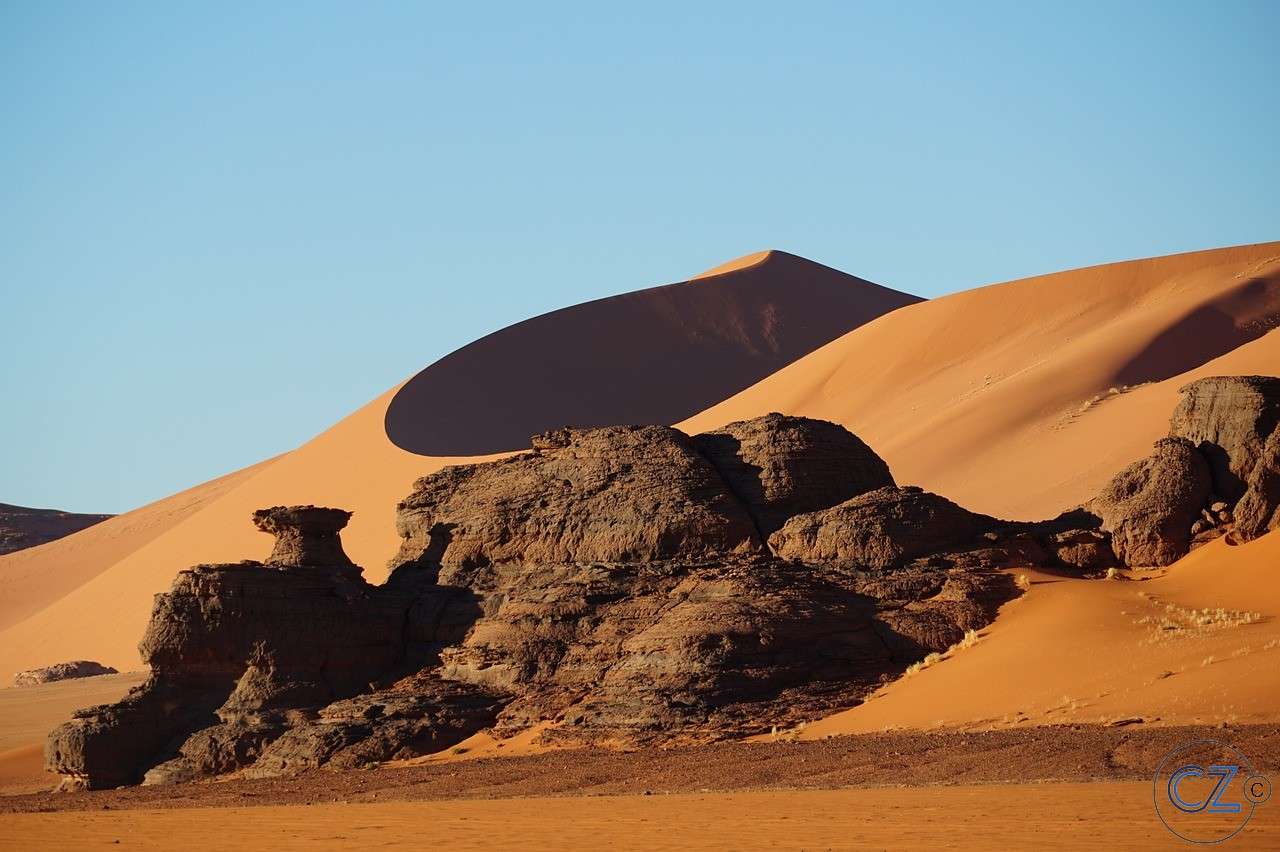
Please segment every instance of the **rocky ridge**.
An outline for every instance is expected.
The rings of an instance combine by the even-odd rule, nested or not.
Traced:
[[[667,427],[564,428],[533,437],[532,451],[494,462],[456,466],[419,480],[398,511],[401,550],[386,584],[370,586],[342,551],[338,534],[350,515],[334,508],[280,507],[255,512],[254,523],[278,539],[269,561],[197,566],[180,573],[169,593],[159,595],[141,648],[154,676],[119,704],[85,710],[49,736],[47,763],[73,788],[184,781],[235,772],[265,777],[324,766],[347,767],[442,750],[485,728],[501,736],[547,722],[546,738],[577,743],[647,744],[736,738],[846,707],[929,653],[942,651],[988,623],[1018,591],[1007,568],[1035,566],[1082,575],[1112,567],[1166,564],[1214,535],[1244,540],[1276,525],[1275,419],[1278,379],[1230,379],[1195,382],[1154,454],[1120,473],[1095,500],[1050,522],[1014,523],[970,512],[938,495],[895,483],[884,461],[838,424],[773,414],[693,437]]]

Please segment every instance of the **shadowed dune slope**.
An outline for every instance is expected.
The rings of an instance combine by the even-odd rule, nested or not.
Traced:
[[[1185,254],[1041,276],[904,307],[873,320],[680,425],[691,433],[774,410],[841,421],[869,442],[890,464],[899,482],[921,484],[979,510],[1014,517],[1045,517],[1091,494],[1123,465],[1147,453],[1153,440],[1164,433],[1181,384],[1200,375],[1278,372],[1280,356],[1280,243]],[[272,543],[247,520],[254,509],[277,504],[313,503],[340,506],[356,512],[343,537],[347,552],[375,583],[386,577],[385,563],[395,553],[394,505],[407,495],[415,478],[467,458],[424,456],[401,449],[388,439],[384,425],[399,388],[389,391],[297,450],[226,478],[220,493],[149,528],[150,533],[127,542],[103,534],[124,524],[142,525],[149,509],[138,510],[30,552],[23,575],[2,589],[33,588],[61,571],[60,549],[84,545],[82,582],[41,593],[48,602],[0,632],[0,672],[86,657],[127,671],[138,666],[137,648],[155,593],[166,589],[177,571],[193,563],[265,557]],[[731,278],[758,268],[750,265],[690,285],[718,288]],[[7,582],[7,562],[19,555],[0,558],[0,582]],[[664,378],[675,385],[684,374],[677,370]]]
[[[1280,242],[1198,252],[1085,268],[980,288],[906,307],[859,328],[727,400],[678,425],[693,433],[772,411],[840,421],[885,457],[899,482],[922,485],[978,511],[1014,518],[1045,518],[1088,498],[1124,465],[1144,455],[1166,430],[1181,384],[1210,374],[1280,373]]]
[[[919,299],[780,251],[767,251],[732,261],[692,280],[594,301],[542,315],[488,335],[435,362],[407,382],[388,406],[385,429],[394,444],[413,453],[431,456],[476,455],[527,447],[528,436],[564,425],[667,424],[689,416],[749,386],[818,347],[875,318]]]
[[[248,522],[251,511],[271,505],[316,503],[355,511],[343,537],[345,549],[371,582],[380,582],[399,543],[394,526],[395,505],[408,494],[415,479],[447,465],[479,460],[476,456],[423,455],[402,449],[389,439],[384,424],[399,420],[412,438],[415,413],[403,385],[389,391],[296,450],[113,519],[55,543],[0,559],[0,676],[25,668],[84,657],[126,670],[138,667],[137,645],[149,614],[153,595],[167,589],[177,571],[192,564],[266,557],[272,541]],[[656,408],[618,411],[616,405],[641,387],[656,401],[659,388],[681,402],[680,417],[746,385],[863,321],[916,299],[780,252],[766,252],[726,264],[736,270],[706,273],[693,283],[661,287],[561,311],[516,327],[540,331],[536,340],[490,335],[506,361],[460,377],[476,386],[457,390],[462,394],[479,392],[490,408],[477,412],[474,397],[442,396],[438,387],[421,404],[473,430],[490,420],[517,424],[508,447],[526,447],[533,432],[570,422],[604,423],[656,418]],[[530,362],[543,349],[554,349],[561,335],[592,342],[558,350],[564,358],[592,361],[576,373],[565,373],[531,420],[519,420],[519,411],[494,413],[493,404],[531,382]],[[676,351],[693,362],[678,365],[667,357]],[[532,373],[571,367],[549,362]],[[699,358],[714,364],[714,369],[697,369]],[[645,333],[626,336],[629,324]],[[554,402],[572,407],[557,415]]]

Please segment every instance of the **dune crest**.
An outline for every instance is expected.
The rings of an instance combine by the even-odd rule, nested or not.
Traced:
[[[1098,266],[991,286],[901,308],[863,325],[679,425],[693,434],[774,411],[839,421],[875,447],[901,479],[949,496],[975,511],[1015,518],[1046,517],[1089,496],[1165,434],[1179,385],[1205,375],[1273,373],[1280,361],[1280,242]],[[71,659],[92,658],[124,670],[138,666],[137,645],[153,598],[184,565],[267,556],[271,541],[244,522],[252,511],[265,506],[316,503],[355,511],[344,538],[347,553],[378,583],[398,543],[394,528],[395,504],[408,495],[415,479],[448,465],[489,458],[420,456],[394,445],[384,429],[396,387],[296,450],[39,548],[0,559],[0,673]],[[682,292],[717,291],[740,277],[759,276],[790,257],[774,251],[757,265],[721,274],[714,284],[671,285]],[[1186,327],[1208,314],[1219,318],[1190,358],[1168,341],[1184,340]]]
[[[693,433],[773,411],[831,420],[849,428],[878,450],[902,480],[948,495],[976,511],[1023,520],[1049,516],[1091,496],[1117,471],[1147,453],[1153,441],[1165,434],[1180,385],[1210,375],[1275,373],[1280,351],[1280,243],[1266,243],[1090,267],[979,288],[909,306],[870,322],[740,393],[677,425]]]
[[[739,391],[845,333],[888,312],[921,300],[784,252],[768,251],[735,260],[695,279],[589,302],[535,317],[486,336],[438,360],[410,379],[391,400],[384,421],[392,444],[425,456],[470,456],[524,448],[530,435],[565,425],[668,424],[691,415]]]

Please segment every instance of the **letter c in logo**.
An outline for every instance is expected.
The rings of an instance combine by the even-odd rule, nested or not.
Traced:
[[[1180,810],[1187,813],[1195,813],[1203,809],[1208,802],[1207,798],[1197,803],[1188,803],[1181,798],[1178,789],[1181,780],[1187,777],[1204,777],[1204,770],[1196,764],[1189,764],[1180,768],[1171,775],[1168,784],[1168,792],[1170,801]]]

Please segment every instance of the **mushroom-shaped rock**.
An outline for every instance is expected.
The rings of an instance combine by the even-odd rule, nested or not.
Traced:
[[[254,511],[252,518],[258,529],[276,536],[276,543],[265,564],[278,566],[355,567],[343,550],[339,534],[351,518],[351,511],[307,505],[303,506],[278,506]]]

